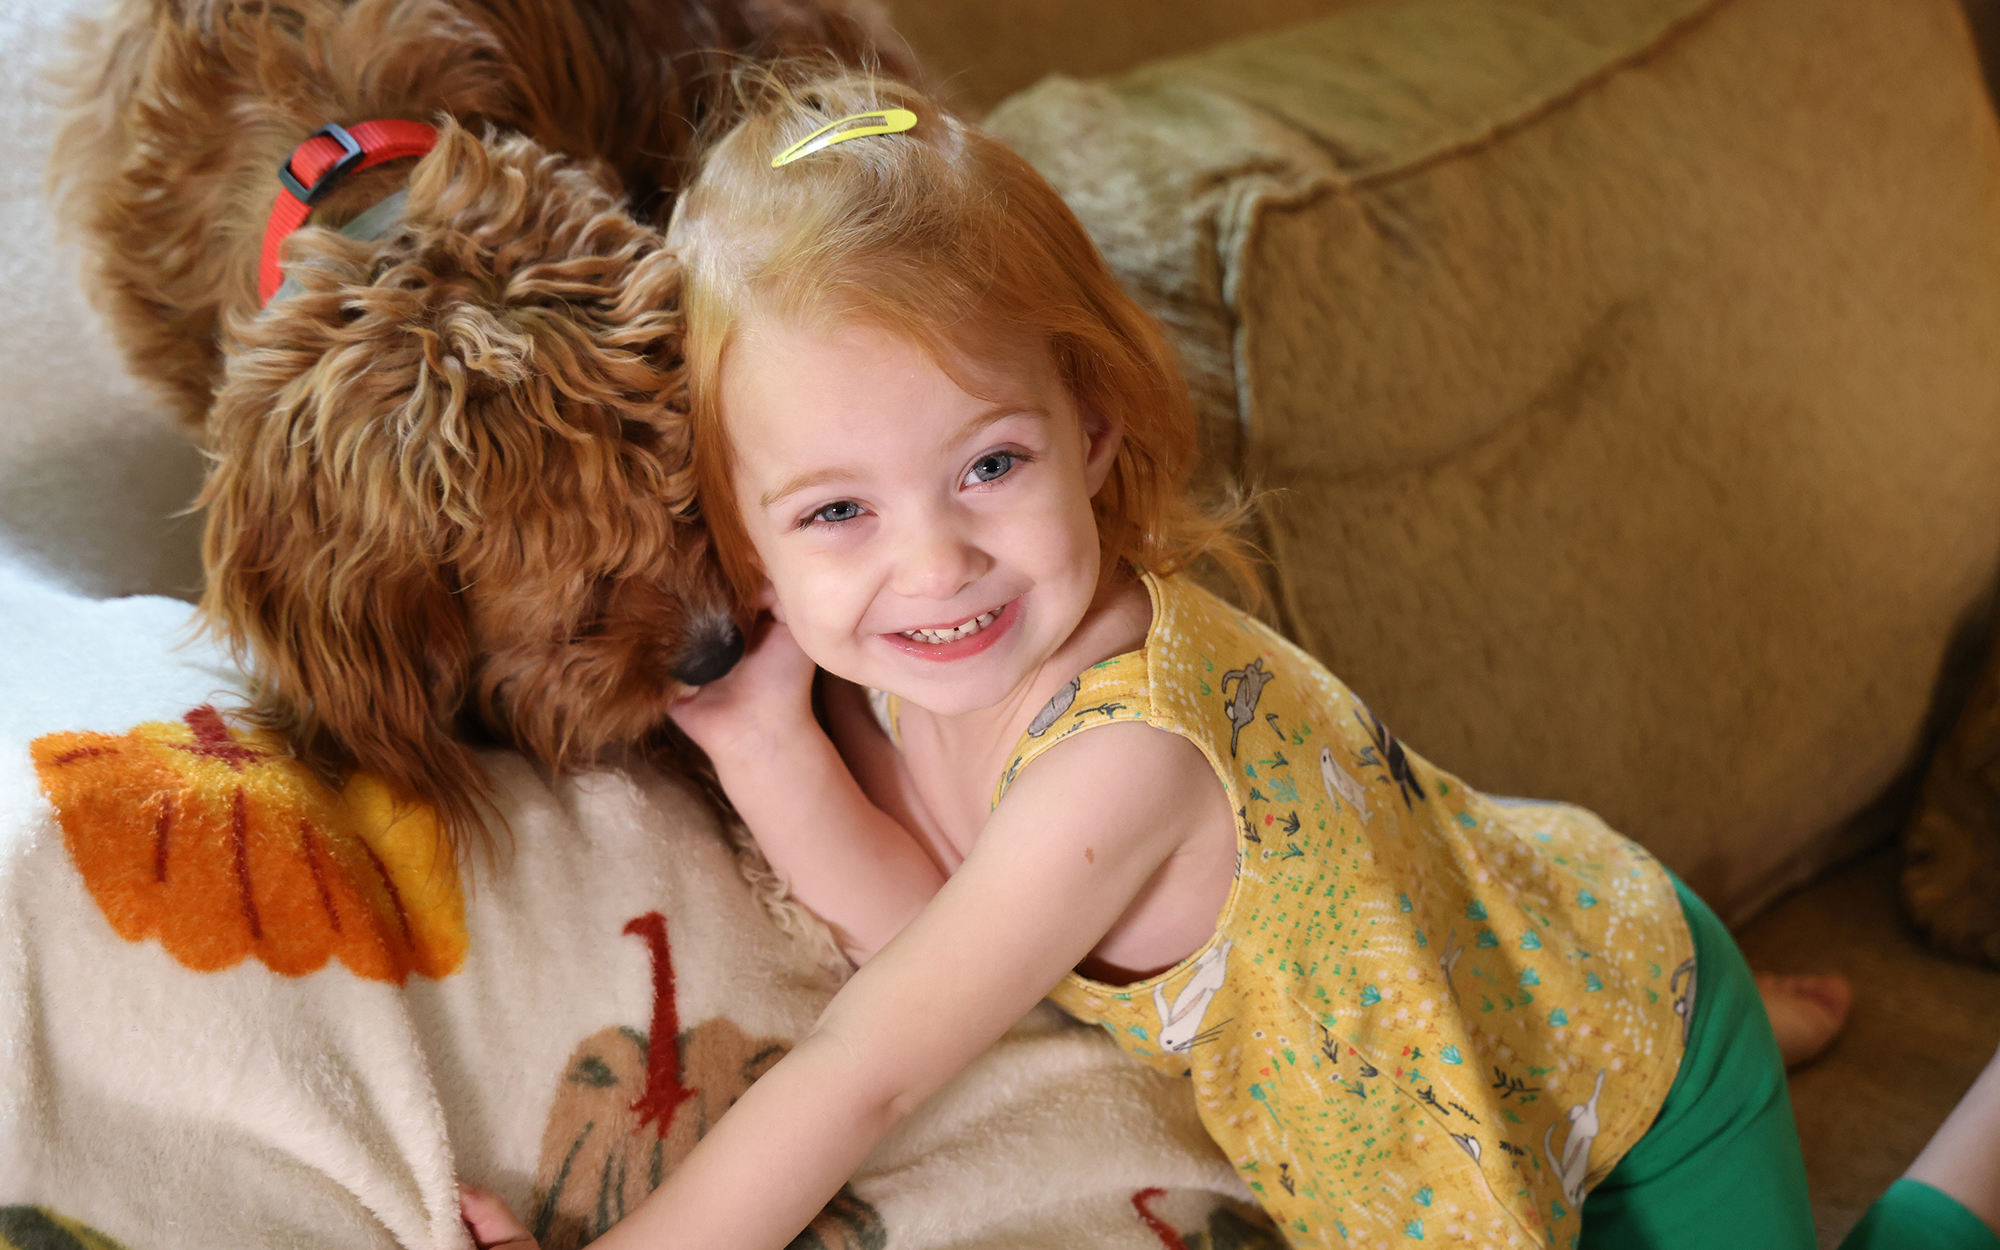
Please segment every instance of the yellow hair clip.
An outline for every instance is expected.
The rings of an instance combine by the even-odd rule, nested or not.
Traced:
[[[916,125],[918,119],[914,112],[900,108],[888,108],[853,114],[828,123],[782,151],[771,160],[771,168],[778,168],[837,143],[857,138],[908,131]]]

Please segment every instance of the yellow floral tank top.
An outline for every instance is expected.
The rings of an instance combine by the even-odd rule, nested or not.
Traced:
[[[1097,665],[1064,688],[1032,722],[996,787],[996,806],[1021,768],[1066,737],[1106,723],[1137,719],[1191,739],[1213,764],[1238,818],[1237,875],[1214,937],[1174,969],[1128,986],[1101,984],[1072,973],[1051,996],[1072,1015],[1101,1025],[1134,1057],[1193,1082],[1205,1126],[1294,1246],[1402,1246],[1421,1240],[1478,1246],[1575,1246],[1583,1197],[1646,1131],[1661,1107],[1681,1060],[1694,992],[1693,944],[1668,874],[1644,851],[1578,807],[1486,797],[1407,750],[1322,664],[1187,579],[1146,579],[1155,614],[1144,648]]]

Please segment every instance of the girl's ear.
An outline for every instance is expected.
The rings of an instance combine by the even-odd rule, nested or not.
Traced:
[[[775,621],[781,624],[787,624],[783,610],[777,599],[773,583],[766,576],[757,597],[757,606],[769,612]]]
[[[1085,475],[1088,491],[1093,498],[1108,479],[1117,454],[1122,445],[1123,427],[1121,422],[1090,410],[1079,411],[1085,437]]]

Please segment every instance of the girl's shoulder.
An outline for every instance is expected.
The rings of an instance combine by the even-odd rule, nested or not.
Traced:
[[[1265,625],[1211,593],[1186,574],[1163,577],[1147,574],[1132,589],[1145,593],[1140,605],[1146,626],[1137,646],[1085,665],[1050,697],[1025,727],[998,778],[992,800],[996,806],[1022,770],[1046,752],[1088,730],[1135,721],[1162,732],[1149,749],[1184,759],[1185,742],[1198,748],[1226,789],[1232,788],[1228,758],[1237,720],[1251,713],[1261,697],[1262,685],[1281,670],[1292,688],[1317,690],[1332,675]],[[1120,735],[1130,739],[1128,750],[1148,751],[1147,735]],[[1239,684],[1247,671],[1249,687]]]
[[[1021,743],[1032,754],[1031,741],[1051,734],[1057,740],[1095,724],[1137,718],[1202,743],[1238,740],[1250,716],[1274,725],[1280,709],[1290,718],[1311,713],[1327,713],[1355,700],[1353,694],[1323,664],[1251,614],[1225,601],[1185,573],[1162,577],[1146,574],[1141,581],[1148,597],[1150,621],[1141,646],[1087,667],[1052,699],[1031,724]]]

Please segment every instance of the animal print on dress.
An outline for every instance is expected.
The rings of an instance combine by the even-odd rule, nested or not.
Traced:
[[[1652,1123],[1678,1069],[1693,995],[1692,942],[1669,877],[1652,858],[1588,813],[1565,805],[1488,799],[1410,751],[1321,664],[1185,579],[1146,579],[1155,614],[1144,648],[1091,667],[1064,713],[1018,742],[993,796],[997,806],[1018,772],[1071,735],[1113,721],[1137,720],[1189,738],[1214,767],[1237,817],[1237,879],[1213,938],[1172,970],[1127,986],[1067,977],[1051,997],[1074,1016],[1102,1025],[1131,1056],[1192,1082],[1202,1123],[1294,1247],[1441,1241],[1478,1246],[1564,1246],[1580,1229],[1580,1202]]]

